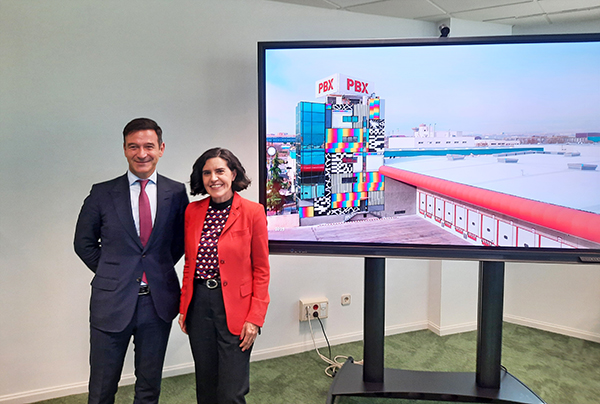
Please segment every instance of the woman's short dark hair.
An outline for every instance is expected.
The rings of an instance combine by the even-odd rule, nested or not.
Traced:
[[[250,185],[251,181],[246,175],[246,171],[237,157],[230,151],[226,149],[217,147],[207,150],[198,158],[194,164],[190,178],[191,195],[205,195],[207,192],[204,186],[202,172],[207,161],[212,158],[221,158],[227,162],[228,168],[232,171],[236,170],[236,176],[232,183],[232,190],[237,192],[245,189]]]

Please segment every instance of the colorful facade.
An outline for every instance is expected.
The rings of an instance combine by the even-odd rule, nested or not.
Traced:
[[[372,213],[384,210],[384,177],[377,172],[379,166],[378,161],[383,162],[385,118],[383,101],[372,93],[364,95],[361,91],[369,88],[369,83],[336,74],[316,83],[317,96],[327,98],[325,103],[309,102],[299,102],[296,108],[296,182],[298,210],[302,224],[303,219],[320,216],[345,215],[356,213]],[[323,90],[327,90],[325,94],[319,94]]]

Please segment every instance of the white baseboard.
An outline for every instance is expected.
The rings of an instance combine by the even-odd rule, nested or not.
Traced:
[[[590,341],[600,343],[600,334],[594,333],[560,325],[545,322],[513,315],[505,315],[503,317],[504,321],[511,323],[560,334],[576,338]]]
[[[50,387],[49,388],[32,390],[18,393],[0,396],[0,403],[15,404],[19,404],[28,403],[51,399],[75,394],[79,394],[87,392],[87,381],[65,385]]]
[[[312,339],[299,343],[259,350],[252,351],[251,361],[258,361],[291,355],[312,350],[314,349],[314,345]],[[385,336],[414,331],[427,329],[427,322],[419,322],[386,327],[385,332]],[[332,346],[338,345],[351,342],[360,341],[363,339],[363,331],[345,334],[329,337],[329,341]],[[325,338],[314,339],[318,348],[322,348],[327,346]]]
[[[32,390],[18,393],[0,396],[0,403],[7,404],[20,404],[29,403],[77,394],[87,393],[88,389],[88,380],[81,382],[59,386],[49,387],[50,388]],[[191,362],[183,364],[165,367],[163,370],[163,377],[165,378],[194,372],[194,364]],[[129,385],[135,383],[135,376],[132,374],[123,374],[119,383],[120,386]]]
[[[314,346],[312,339],[309,338],[308,340],[303,342],[252,351],[251,361],[258,361],[291,355],[308,351],[313,350]],[[332,346],[350,342],[358,341],[362,340],[363,332],[355,332],[353,333],[344,334],[332,337],[328,337],[329,341]],[[319,349],[327,346],[327,342],[324,337],[322,338],[316,338],[315,343]]]
[[[450,335],[465,332],[473,331],[477,329],[477,322],[471,322],[441,327],[438,325],[428,321],[426,328],[440,336]]]
[[[386,336],[398,334],[415,331],[423,330],[428,329],[428,321],[422,321],[420,322],[410,323],[386,327],[385,334]]]

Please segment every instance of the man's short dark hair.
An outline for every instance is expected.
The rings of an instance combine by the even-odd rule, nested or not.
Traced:
[[[158,124],[154,120],[147,118],[136,118],[131,121],[127,124],[123,130],[123,135],[124,143],[127,136],[132,133],[144,130],[154,130],[157,135],[158,139],[158,143],[159,147],[163,143],[162,136],[162,130]]]
[[[204,186],[202,172],[207,160],[218,157],[226,161],[228,168],[232,171],[236,170],[236,176],[232,182],[231,187],[233,191],[240,191],[245,189],[250,185],[251,181],[246,175],[246,171],[237,157],[230,151],[226,149],[217,147],[205,151],[196,161],[193,166],[193,169],[190,178],[191,195],[205,195],[207,192]]]

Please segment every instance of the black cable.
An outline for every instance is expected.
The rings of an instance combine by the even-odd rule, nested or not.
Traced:
[[[339,355],[332,359],[328,358],[320,352],[316,345],[316,342],[314,338],[314,332],[312,326],[312,320],[309,314],[309,310],[307,306],[306,311],[306,318],[309,325],[311,337],[315,350],[319,356],[323,360],[330,365],[325,369],[325,374],[330,377],[334,377],[338,369],[342,367],[346,360],[350,359],[348,356]],[[331,347],[324,329],[323,325],[318,317],[318,313],[314,312],[313,318],[319,319],[326,340],[331,354]],[[364,361],[357,361],[351,360],[356,364],[362,365]],[[340,359],[344,359],[344,362],[340,362]]]
[[[322,322],[317,312],[317,317],[316,317],[318,320],[322,329],[323,334],[326,340],[329,352],[329,358],[332,359],[332,356],[331,347],[326,333]]]

